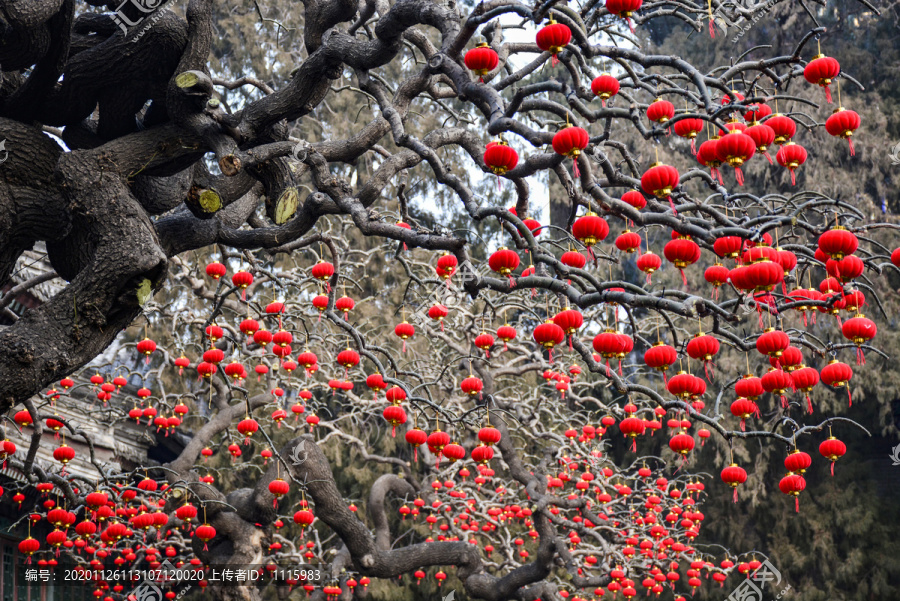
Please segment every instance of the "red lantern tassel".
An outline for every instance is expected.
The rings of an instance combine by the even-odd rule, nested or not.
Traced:
[[[392,425],[392,434],[391,432],[392,438],[395,438],[396,425]]]
[[[709,29],[710,37],[715,40],[715,29],[714,22],[712,18],[710,18],[709,25]]]
[[[632,437],[632,446],[631,450],[632,452],[636,452],[636,438],[634,437]]]
[[[403,340],[402,348],[402,352],[405,353],[406,351],[406,340]]]
[[[694,155],[696,155],[696,151],[695,138],[692,138],[691,141],[690,145],[691,153]]]
[[[621,358],[619,361],[618,371],[618,375],[621,376],[623,375]]]
[[[811,400],[809,394],[807,394],[806,397],[806,399],[808,403],[808,413],[811,414],[813,413],[813,408],[811,402]]]
[[[667,198],[674,215],[677,215],[677,211],[675,207],[672,199],[670,195]]]
[[[846,386],[848,393],[849,407],[852,407],[852,399],[851,392],[849,386],[849,382]]]
[[[631,33],[634,34],[635,32],[635,28],[632,20],[629,16],[626,20],[628,24]]]
[[[740,427],[742,432],[745,431],[745,419],[742,418],[740,421]]]
[[[766,158],[771,166],[772,165],[774,164],[772,159],[770,155],[769,156],[768,151],[766,151],[762,153]]]
[[[832,462],[831,465],[831,476],[834,477],[834,462]]]
[[[795,496],[795,512],[798,513],[799,513],[799,496]]]
[[[832,96],[829,85],[825,85],[827,86],[824,86],[826,99],[827,103],[831,104],[832,102]]]
[[[678,270],[680,271],[682,278],[684,287],[685,286],[687,286],[687,282],[685,274],[683,269]]]
[[[796,185],[796,180],[795,171],[794,169],[790,169],[792,185]]]
[[[516,287],[516,282],[513,276],[510,274],[508,278],[508,282],[511,289],[512,288]]]
[[[847,143],[850,144],[850,156],[854,157],[856,156],[856,152],[853,148],[853,140],[849,138],[847,138]]]
[[[576,179],[580,179],[580,172],[578,168],[577,162],[577,158],[573,158],[573,172]]]
[[[444,332],[444,325],[442,320],[441,319],[440,324],[441,332]]]
[[[738,492],[736,487],[734,488],[733,497],[733,503],[737,503],[738,501]]]
[[[735,167],[735,172],[737,183],[741,186],[745,185],[744,184],[744,179],[742,171],[740,167]]]

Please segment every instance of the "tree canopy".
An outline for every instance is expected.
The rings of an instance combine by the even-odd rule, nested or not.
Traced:
[[[15,508],[20,560],[56,567],[60,549],[101,599],[139,598],[130,579],[109,569],[157,570],[165,559],[198,572],[161,585],[170,599],[187,591],[220,599],[302,598],[431,598],[450,590],[471,599],[597,599],[608,595],[719,598],[750,581],[767,557],[756,537],[723,533],[726,523],[750,524],[762,504],[778,515],[774,536],[835,520],[838,540],[857,540],[866,527],[814,501],[813,517],[802,521],[809,493],[839,481],[868,490],[861,471],[841,475],[842,459],[864,435],[894,435],[897,266],[894,188],[873,148],[898,130],[884,73],[852,50],[864,30],[891,31],[870,2],[815,8],[786,2],[617,1],[562,3],[309,0],[299,7],[287,2],[0,0],[0,139],[5,140],[0,197],[0,398],[5,460],[12,470],[0,507]],[[821,590],[892,595],[893,563],[868,570],[849,561],[848,572]],[[260,570],[254,583],[217,582],[210,574],[222,568]],[[778,542],[780,560],[812,556]]]

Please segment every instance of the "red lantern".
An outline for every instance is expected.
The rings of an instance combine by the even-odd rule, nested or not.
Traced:
[[[572,230],[574,237],[585,245],[589,250],[594,245],[604,240],[608,236],[609,230],[608,223],[602,218],[590,211],[584,215],[580,217],[573,223]],[[594,252],[590,251],[592,256]]]
[[[426,441],[431,452],[437,456],[438,464],[439,464],[444,447],[450,443],[450,439],[449,435],[438,428],[430,434],[427,437]]]
[[[677,360],[677,353],[674,348],[661,342],[657,342],[656,344],[645,352],[643,357],[646,365],[662,373],[667,384],[666,372]]]
[[[636,452],[636,436],[644,434],[646,427],[643,420],[628,414],[629,416],[622,420],[619,425],[619,428],[623,435],[623,436],[632,438],[632,452]]]
[[[60,446],[53,450],[53,458],[63,464],[62,474],[65,475],[65,467],[75,456],[75,450],[64,443]]]
[[[607,329],[594,337],[592,344],[595,351],[600,354],[602,358],[606,359],[606,368],[607,376],[611,374],[609,362],[609,359],[618,357],[622,353],[626,353],[626,342],[615,330]]]
[[[720,343],[715,337],[700,332],[693,337],[688,343],[686,347],[686,351],[689,356],[704,363],[704,368],[706,371],[707,379],[711,379],[708,369],[709,364],[720,349]]]
[[[764,155],[768,161],[770,165],[774,163],[767,151],[769,146],[771,146],[775,139],[775,132],[768,124],[754,124],[744,130],[744,134],[748,136],[753,140],[756,147],[756,151]]]
[[[753,401],[744,397],[740,397],[733,402],[730,407],[731,413],[736,417],[740,418],[740,425],[741,431],[745,431],[745,420],[748,418],[759,414],[759,406]]]
[[[791,174],[792,185],[796,185],[796,181],[795,170],[807,160],[807,152],[805,148],[792,142],[789,142],[782,146],[776,155],[776,160],[784,167],[788,168]]]
[[[539,344],[549,350],[549,359],[552,364],[552,351],[555,346],[561,343],[565,340],[565,331],[551,320],[547,320],[546,322],[536,327],[533,333],[533,339]]]
[[[812,459],[809,454],[795,449],[791,454],[784,458],[784,466],[787,471],[802,474],[806,473],[807,468],[812,465]]]
[[[744,181],[743,173],[740,167],[752,157],[756,150],[756,144],[754,139],[750,136],[735,130],[729,133],[720,139],[716,146],[716,152],[719,160],[730,165],[735,168],[735,173],[738,184],[742,186]]]
[[[877,328],[874,322],[861,314],[856,314],[854,317],[844,322],[842,326],[842,335],[857,346],[857,364],[864,364],[865,360],[861,345],[865,344],[873,338],[877,333]]]
[[[248,417],[238,423],[237,428],[238,432],[245,437],[243,444],[248,445],[250,441],[250,437],[259,429],[259,425],[256,420]]]
[[[650,167],[641,177],[641,185],[644,192],[662,199],[667,198],[674,213],[678,214],[670,197],[673,190],[679,183],[680,176],[676,168],[659,162],[654,162]]]
[[[672,437],[669,442],[669,446],[672,451],[679,454],[684,458],[692,451],[695,445],[694,438],[690,435],[683,432]]]
[[[806,483],[804,478],[797,474],[788,474],[779,481],[779,488],[782,493],[796,497],[795,498],[795,502],[796,512],[799,512],[799,494],[805,489]]]
[[[674,107],[672,103],[657,97],[654,102],[649,105],[646,112],[649,120],[656,123],[663,124],[667,122],[674,117]]]
[[[691,140],[691,150],[692,154],[696,154],[695,140],[698,133],[702,131],[704,127],[704,120],[697,118],[686,118],[677,120],[672,126],[674,133],[680,137]]]
[[[801,392],[805,393],[808,404],[808,411],[811,415],[813,411],[809,393],[819,382],[819,372],[815,369],[811,367],[802,366],[791,372],[794,387]]]
[[[661,260],[659,256],[654,253],[648,251],[648,252],[641,255],[637,258],[636,264],[639,270],[647,274],[646,280],[648,284],[651,282],[651,275],[661,267]]]
[[[355,307],[355,303],[352,298],[347,296],[343,296],[335,300],[335,308],[343,313],[346,320],[350,311]]]
[[[751,108],[743,115],[744,119],[752,124],[756,124],[757,123],[766,117],[772,114],[772,108],[763,103],[755,103],[750,105]]]
[[[405,424],[407,420],[407,416],[404,409],[398,405],[390,405],[384,409],[383,416],[386,421],[391,424],[392,428],[391,435],[395,438],[396,426]]]
[[[249,272],[243,271],[237,271],[232,277],[232,282],[234,286],[240,288],[242,291],[242,299],[246,300],[246,288],[253,283],[253,276]]]
[[[634,33],[634,27],[631,18],[633,13],[641,8],[643,0],[606,0],[605,7],[610,14],[615,15],[626,20],[632,33]]]
[[[638,210],[643,209],[647,204],[646,200],[641,192],[633,189],[623,194],[621,200]]]
[[[846,452],[846,445],[841,441],[837,439],[833,436],[829,436],[829,438],[822,442],[819,447],[820,454],[831,462],[831,475],[834,476],[834,462],[841,458]]]
[[[818,247],[826,256],[832,259],[841,259],[848,255],[854,254],[858,247],[858,240],[856,236],[841,226],[836,227],[823,233],[818,240]]]
[[[804,69],[804,77],[809,83],[823,87],[825,89],[826,99],[828,103],[832,103],[832,98],[829,85],[841,72],[841,68],[839,62],[834,58],[825,56],[824,54],[818,54],[810,61]]]
[[[780,145],[789,142],[796,133],[796,124],[790,117],[776,113],[765,121],[765,125],[769,126],[775,134],[774,143]]]
[[[535,238],[540,235],[542,226],[539,221],[533,219],[526,216],[521,218],[523,223],[528,230],[532,232],[532,234]],[[514,206],[508,209],[513,215],[519,216]]]
[[[558,62],[557,54],[564,49],[566,45],[570,42],[572,36],[571,31],[567,25],[555,22],[551,17],[546,25],[537,32],[536,37],[536,43],[540,49],[552,53],[552,64],[556,65]]]
[[[194,533],[204,544],[203,550],[206,551],[208,550],[207,543],[211,540],[216,537],[216,531],[213,527],[208,524],[203,524],[195,529]]]
[[[480,76],[480,82],[484,82],[483,77],[498,66],[499,62],[498,54],[494,50],[489,47],[487,43],[482,42],[474,48],[467,51],[464,57],[464,62],[467,68],[473,71],[475,74]]]
[[[620,84],[616,78],[607,73],[603,73],[591,82],[591,89],[595,96],[600,98],[604,108],[608,99],[617,94],[620,88]]]
[[[846,283],[860,276],[865,269],[865,265],[861,259],[855,255],[848,255],[839,260],[829,259],[826,263],[826,270],[828,274],[842,283]]]
[[[721,480],[734,489],[733,498],[733,503],[738,501],[737,487],[742,484],[747,480],[747,474],[745,470],[734,463],[732,463],[721,471]]]
[[[852,406],[852,398],[850,394],[849,382],[853,374],[852,368],[846,364],[832,359],[821,371],[820,375],[822,382],[829,386],[837,388],[842,387],[847,387],[849,406]]]
[[[222,264],[218,262],[214,262],[209,264],[208,264],[205,270],[207,275],[212,278],[216,280],[222,277],[226,274],[226,267]]]
[[[704,394],[706,390],[706,384],[702,379],[691,374],[681,371],[672,378],[668,380],[666,387],[669,392],[683,401],[687,401],[694,397]],[[681,427],[682,423],[676,419],[677,427]]]
[[[730,272],[725,266],[719,263],[715,263],[715,264],[707,268],[704,273],[704,278],[706,281],[714,286],[714,293],[713,298],[718,302],[719,292],[719,287],[725,284],[728,280]]]
[[[515,281],[512,275],[513,271],[518,267],[520,260],[517,253],[504,247],[501,247],[489,257],[489,267],[495,272],[508,277],[510,287],[515,287]]]
[[[420,429],[414,428],[407,431],[405,437],[406,442],[414,447],[414,461],[417,461],[417,451],[418,447],[425,443],[427,439],[426,433]]]
[[[447,281],[449,287],[450,278],[456,271],[456,269],[459,264],[455,256],[454,256],[449,253],[445,253],[438,258],[437,266],[434,268],[436,274]]]
[[[790,345],[790,339],[788,335],[782,331],[775,330],[774,328],[767,328],[759,337],[756,342],[756,347],[759,353],[775,358],[781,357],[783,353]]]
[[[587,262],[587,258],[579,252],[571,251],[567,251],[561,256],[560,260],[564,265],[578,269],[583,268]]]
[[[699,163],[710,168],[710,174],[712,178],[722,184],[723,182],[718,168],[721,164],[716,151],[716,146],[720,138],[716,137],[703,142],[697,150],[696,157]]]
[[[156,350],[157,346],[155,342],[147,337],[140,341],[136,344],[136,348],[139,353],[146,355],[146,363],[149,364],[150,360],[150,355]]]
[[[326,291],[330,291],[330,285],[329,281],[334,273],[334,265],[321,259],[311,268],[311,275],[316,279],[320,280],[326,284]]]
[[[641,238],[638,234],[626,229],[615,239],[615,246],[621,251],[630,254],[640,249],[641,245]]]
[[[487,358],[491,357],[490,356],[490,350],[493,346],[495,341],[493,336],[484,332],[479,335],[475,337],[474,343],[477,348],[484,350]]]
[[[272,493],[275,498],[273,502],[273,507],[277,508],[277,502],[280,497],[289,493],[289,484],[281,478],[278,478],[269,483],[268,488],[270,493]]]
[[[772,393],[773,395],[781,397],[782,406],[786,408],[787,404],[784,395],[788,388],[792,388],[794,384],[790,374],[780,369],[772,367],[761,379],[762,387],[768,392]]]
[[[849,110],[839,107],[826,121],[825,126],[828,133],[833,136],[842,138],[848,141],[851,156],[855,156],[855,151],[851,137],[861,124],[860,116],[855,111]]]
[[[414,336],[415,333],[415,329],[413,325],[404,320],[404,321],[396,326],[395,325],[394,334],[402,340],[402,352],[406,353],[406,341]]]
[[[507,343],[515,338],[517,333],[515,329],[508,324],[506,324],[497,329],[497,337],[504,341],[504,351],[508,350]]]
[[[581,177],[577,165],[577,158],[589,143],[590,139],[588,132],[582,128],[575,126],[569,126],[557,132],[552,139],[552,146],[555,152],[563,156],[573,158],[573,171],[576,178]]]
[[[684,285],[688,285],[683,269],[695,263],[700,258],[701,254],[700,248],[692,239],[680,236],[672,240],[665,245],[664,252],[666,259],[672,263],[680,270]]]
[[[518,162],[518,153],[503,140],[497,140],[489,143],[486,148],[483,158],[485,165],[496,175],[500,176],[515,168]]]
[[[40,549],[40,545],[39,541],[29,536],[29,537],[21,541],[18,545],[18,551],[27,557],[26,563],[31,564],[31,556]]]
[[[443,323],[443,319],[448,315],[448,309],[443,305],[438,303],[429,308],[428,315],[430,319],[436,320],[440,323],[441,331],[444,331]]]

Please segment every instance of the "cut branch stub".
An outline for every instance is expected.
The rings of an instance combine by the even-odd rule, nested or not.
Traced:
[[[222,208],[222,200],[218,192],[213,189],[206,189],[193,186],[189,192],[185,200],[185,204],[194,216],[200,219],[209,219]]]
[[[213,93],[213,83],[210,77],[201,71],[194,70],[190,70],[178,74],[175,78],[175,83],[185,94],[193,96],[201,96],[205,99],[211,97]]]
[[[295,215],[300,203],[300,196],[297,187],[287,187],[275,200],[267,196],[265,201],[267,216],[277,225],[283,224]]]
[[[240,158],[233,154],[229,154],[221,157],[218,162],[219,167],[224,175],[231,177],[235,176],[241,171],[242,165]]]

